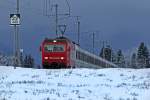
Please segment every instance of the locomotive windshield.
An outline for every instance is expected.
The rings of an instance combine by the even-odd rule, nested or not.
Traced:
[[[47,52],[64,52],[65,51],[64,46],[65,45],[57,45],[47,44],[44,46],[44,50]]]

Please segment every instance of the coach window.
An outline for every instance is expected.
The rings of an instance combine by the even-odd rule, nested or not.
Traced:
[[[76,58],[79,59],[81,58],[79,57],[80,55],[79,51],[76,51]]]
[[[81,55],[81,60],[84,61],[84,56],[82,52]]]
[[[96,66],[97,64],[98,66],[98,62],[99,62],[97,58],[95,61]]]
[[[103,63],[105,68],[107,68],[107,66],[105,62]]]
[[[87,61],[89,64],[90,60],[90,56],[87,56]]]
[[[98,61],[98,65],[100,66],[101,61]]]
[[[83,61],[86,61],[86,56],[83,52]]]
[[[92,57],[90,57],[90,63],[92,63]]]
[[[76,59],[78,59],[78,52],[76,50]]]
[[[103,61],[101,61],[101,65],[103,68]]]
[[[79,60],[81,60],[81,52],[79,52]]]

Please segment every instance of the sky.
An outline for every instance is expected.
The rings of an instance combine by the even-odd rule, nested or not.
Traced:
[[[71,16],[80,16],[81,26],[81,35],[80,39],[81,47],[90,51],[92,51],[92,33],[95,32],[95,47],[96,45],[95,51],[97,54],[102,46],[102,40],[107,41],[107,45],[109,43],[114,50],[121,49],[126,52],[138,47],[141,42],[145,42],[146,46],[150,44],[150,27],[149,29],[150,23],[150,11],[149,0],[68,0],[70,4],[71,10]],[[55,28],[54,17],[49,17],[45,15],[46,9],[45,11],[44,2],[46,0],[20,0],[20,9],[21,19],[20,32],[19,30],[20,36],[20,45],[23,50],[25,54],[31,54],[36,59],[36,63],[41,63],[40,59],[40,55],[39,48],[42,41],[46,37],[52,38],[56,36],[55,33]],[[15,13],[16,4],[15,0],[1,0],[0,3],[0,51],[5,53],[11,55],[13,51],[13,39],[14,27],[10,26],[9,14]],[[61,15],[59,22],[59,24],[66,24],[67,28],[65,34],[68,37],[74,41],[77,41],[77,22],[75,17],[67,18],[63,20]],[[48,14],[54,14],[54,10],[51,6],[57,3],[59,5],[58,12],[62,14],[68,12],[68,7],[65,0],[50,0],[50,6],[48,4]]]

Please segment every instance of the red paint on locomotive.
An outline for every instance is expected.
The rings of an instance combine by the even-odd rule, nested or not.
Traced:
[[[41,48],[42,58],[42,62],[43,68],[49,69],[50,68],[56,69],[59,68],[70,68],[74,66],[74,62],[71,56],[72,56],[72,52],[74,52],[74,45],[69,39],[62,37],[58,37],[60,38],[52,39],[45,39],[42,44]]]

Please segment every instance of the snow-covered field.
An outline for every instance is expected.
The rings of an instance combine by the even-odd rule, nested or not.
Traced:
[[[13,69],[13,67],[0,66],[0,100],[150,100],[150,69],[121,69],[117,68],[113,69],[97,69],[99,70],[93,69],[65,69],[55,70],[33,69],[29,69],[21,68]]]

